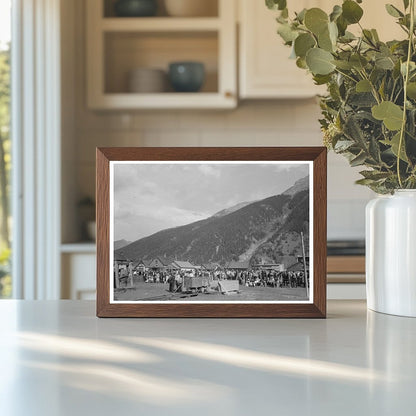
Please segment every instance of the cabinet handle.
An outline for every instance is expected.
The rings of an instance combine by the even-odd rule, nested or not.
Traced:
[[[225,95],[226,98],[232,98],[234,97],[234,93],[231,91],[225,91],[224,95]]]

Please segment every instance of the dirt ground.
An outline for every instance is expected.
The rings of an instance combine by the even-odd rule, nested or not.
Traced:
[[[173,294],[169,292],[167,284],[148,283],[140,282],[133,288],[114,289],[114,301],[170,301],[202,301],[206,302],[213,301],[235,302],[248,301],[293,301],[306,300],[306,288],[282,288],[260,287],[250,287],[240,286],[240,293],[236,294],[224,295],[217,292],[213,292],[208,294],[200,294],[193,296],[183,293],[177,293]]]

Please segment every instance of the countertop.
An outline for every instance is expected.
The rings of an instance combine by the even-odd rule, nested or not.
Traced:
[[[0,416],[129,415],[268,415],[401,415],[416,415],[416,319],[395,317],[368,311],[363,301],[329,301],[327,320],[169,319],[99,319],[95,317],[95,303],[84,301],[0,301]]]

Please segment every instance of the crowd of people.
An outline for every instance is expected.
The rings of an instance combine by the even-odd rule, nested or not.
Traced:
[[[135,277],[147,283],[169,284],[170,291],[174,291],[173,287],[178,287],[182,285],[183,281],[186,276],[195,277],[205,277],[208,281],[219,280],[238,280],[240,285],[248,287],[292,288],[305,287],[305,279],[304,272],[300,271],[287,271],[267,270],[253,269],[242,271],[224,269],[213,271],[206,271],[194,270],[190,271],[178,270],[150,270],[142,272],[135,272]]]

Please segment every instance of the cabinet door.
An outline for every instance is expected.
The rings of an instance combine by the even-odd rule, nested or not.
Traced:
[[[62,296],[64,299],[79,300],[95,300],[96,282],[96,258],[95,254],[85,253],[65,253],[62,257]]]
[[[284,45],[282,40],[277,34],[276,12],[268,10],[264,1],[252,0],[239,0],[240,28],[240,48],[239,52],[240,66],[240,98],[299,98],[312,97],[319,93],[322,89],[314,85],[310,74],[296,66],[295,61],[289,58],[292,50]],[[296,10],[313,7],[319,7],[330,10],[330,0],[300,0],[296,2]]]
[[[239,0],[240,34],[240,98],[297,98],[310,97],[324,92],[323,87],[318,87],[314,85],[309,74],[298,68],[293,60],[288,58],[292,51],[283,42],[277,34],[276,12],[268,10],[263,1],[253,0]],[[404,38],[404,33],[387,12],[384,3],[379,0],[366,0],[361,5],[365,11],[361,24],[367,28],[377,28],[380,38],[384,41]],[[292,11],[299,11],[304,8],[319,7],[327,12],[331,11],[334,4],[342,4],[341,0],[299,0],[290,5]],[[400,9],[404,8],[402,0],[392,0],[388,2],[395,5]],[[361,31],[357,24],[348,29],[357,34]]]
[[[360,6],[364,9],[364,14],[360,23],[365,28],[374,28],[378,31],[379,36],[382,41],[387,41],[395,39],[404,39],[406,36],[405,32],[395,23],[396,19],[389,15],[386,10],[385,5],[387,3],[395,5],[398,9],[403,10],[403,0],[390,0],[385,2],[378,0],[365,0]],[[353,30],[349,29],[355,33],[359,32],[359,28],[356,26]]]

